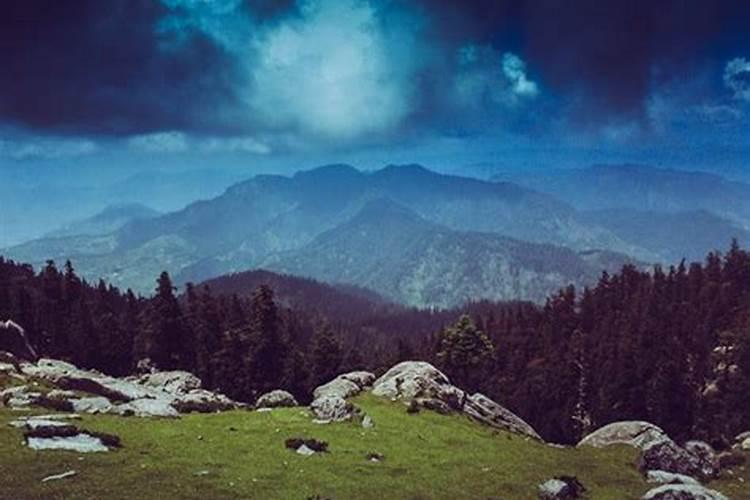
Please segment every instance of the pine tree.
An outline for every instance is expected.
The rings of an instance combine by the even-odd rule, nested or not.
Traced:
[[[334,334],[333,329],[327,324],[322,324],[315,332],[313,339],[310,364],[312,368],[312,374],[314,385],[316,386],[329,381],[338,375],[340,366],[343,360],[343,352],[341,344]]]
[[[454,381],[458,385],[470,390],[478,390],[479,381],[483,378],[487,365],[493,358],[494,348],[492,343],[485,333],[478,329],[469,315],[463,314],[454,325],[442,331],[440,335],[437,353],[437,358],[440,365]]]

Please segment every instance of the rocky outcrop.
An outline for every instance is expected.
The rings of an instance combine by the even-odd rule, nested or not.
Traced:
[[[679,446],[669,438],[653,442],[644,447],[639,462],[639,469],[644,473],[656,470],[681,474],[705,480],[709,480],[718,476],[718,468],[711,462]]]
[[[415,411],[420,407],[446,414],[461,412],[484,424],[537,439],[541,439],[534,429],[522,419],[486,396],[480,393],[469,396],[465,391],[451,384],[447,376],[428,362],[406,361],[394,366],[373,383],[372,393],[377,396],[385,397],[395,400],[407,400]]]
[[[355,371],[342,374],[330,381],[316,388],[313,393],[314,400],[309,407],[315,420],[320,423],[347,421],[361,414],[360,410],[346,399],[358,394],[368,387],[375,378],[374,374],[364,371]]]
[[[359,385],[354,382],[343,378],[340,376],[316,388],[313,393],[313,398],[318,399],[327,396],[336,396],[345,399],[356,395],[362,390]]]
[[[11,353],[14,357],[25,360],[35,361],[39,357],[30,343],[23,327],[10,319],[4,321],[0,321],[0,351],[5,351]]]
[[[257,408],[269,408],[290,407],[294,407],[298,406],[298,403],[292,394],[283,390],[274,390],[260,396],[257,400],[255,406]]]
[[[577,446],[591,446],[600,448],[616,444],[625,444],[642,450],[650,444],[664,440],[669,438],[665,432],[659,427],[648,422],[642,421],[621,421],[606,425],[588,435],[581,440]]]
[[[653,489],[647,492],[642,498],[644,500],[727,500],[729,499],[718,491],[712,490],[700,485],[678,484],[666,484]]]
[[[20,406],[44,406],[64,411],[74,411],[84,413],[108,413],[144,417],[178,417],[179,413],[224,411],[235,408],[239,405],[222,394],[202,389],[200,379],[191,373],[183,371],[151,372],[138,377],[116,378],[91,370],[82,370],[69,363],[51,359],[42,359],[35,363],[22,363],[22,377],[32,380],[37,379],[58,387],[47,396],[22,389],[15,389],[6,396],[0,396],[7,405]],[[89,396],[80,396],[81,391]]]

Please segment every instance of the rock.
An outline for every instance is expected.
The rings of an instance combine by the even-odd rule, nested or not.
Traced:
[[[68,450],[82,453],[99,452],[106,452],[110,449],[102,443],[100,439],[86,434],[79,434],[69,437],[35,438],[28,438],[27,443],[28,447],[35,450]]]
[[[7,351],[0,351],[0,373],[9,373],[14,371],[21,373],[22,371],[20,359],[12,353]]]
[[[55,399],[38,392],[31,392],[28,386],[16,386],[0,392],[0,399],[4,405],[10,408],[25,408],[31,406],[36,406],[50,409],[58,411],[73,411],[73,405],[69,401],[60,399]]]
[[[328,447],[328,443],[326,442],[311,438],[290,438],[285,441],[285,448],[296,450],[299,453],[306,455],[310,455],[316,453],[323,453],[327,451]],[[301,453],[300,450],[304,450]]]
[[[155,365],[150,358],[144,358],[137,361],[136,366],[136,372],[142,374],[156,373],[157,369]]]
[[[77,475],[77,472],[74,470],[70,470],[63,473],[49,476],[43,478],[41,482],[45,482],[64,479]]]
[[[325,384],[322,385],[316,388],[313,393],[313,398],[316,399],[326,396],[335,396],[346,399],[359,393],[362,389],[357,383],[339,376]]]
[[[386,397],[393,399],[412,399],[416,397],[435,397],[442,393],[446,388],[452,390],[456,389],[442,372],[427,362],[415,361],[405,361],[395,365],[373,383],[372,393],[377,396]]]
[[[298,403],[292,394],[283,390],[274,390],[259,397],[256,402],[256,408],[267,408],[290,407],[297,407]]]
[[[471,417],[485,424],[515,433],[525,435],[541,441],[542,439],[534,429],[522,419],[513,413],[489,398],[480,393],[475,393],[465,401],[463,411]]]
[[[366,429],[374,428],[375,425],[372,419],[369,415],[365,415],[362,420],[361,424],[363,428],[368,428]]]
[[[166,399],[155,399],[143,398],[130,401],[130,402],[118,405],[112,410],[115,413],[125,416],[148,417],[179,418],[179,413],[172,405],[170,400]]]
[[[313,401],[310,408],[316,420],[322,422],[338,422],[351,420],[358,411],[354,405],[339,396],[323,396]]]
[[[47,393],[47,397],[51,399],[66,401],[77,397],[77,395],[74,391],[62,390],[55,389]]]
[[[366,454],[366,458],[368,461],[375,462],[381,462],[385,460],[385,456],[383,454],[376,452],[370,452]]]
[[[539,486],[539,498],[543,500],[573,500],[582,498],[585,491],[585,488],[578,479],[572,476],[559,476],[545,482]]]
[[[313,454],[317,453],[306,445],[304,444],[297,448],[295,452],[301,455],[306,456],[315,455]]]
[[[87,397],[70,400],[73,406],[73,411],[80,413],[99,414],[103,414],[111,412],[114,407],[108,399],[98,396],[93,397]]]
[[[692,477],[681,474],[657,470],[652,470],[647,472],[646,478],[649,483],[672,484],[677,484],[700,485],[698,481]]]
[[[202,382],[198,377],[191,373],[186,371],[164,371],[162,372],[156,372],[145,374],[137,379],[138,384],[176,395],[186,394],[191,391],[202,387]]]
[[[714,490],[711,490],[700,485],[676,484],[666,484],[653,489],[647,492],[642,498],[644,500],[729,500],[726,496]]]
[[[745,438],[739,445],[739,448],[744,451],[750,451],[750,437],[747,437],[749,438]]]
[[[747,439],[750,438],[750,431],[746,431],[741,433],[736,436],[734,441],[736,444],[740,444]]]
[[[639,468],[644,474],[651,470],[656,470],[676,473],[698,478],[702,480],[710,480],[718,475],[718,469],[712,463],[689,451],[679,446],[668,438],[660,441],[652,442],[643,449],[639,461]]]
[[[716,452],[713,447],[704,441],[695,440],[691,440],[684,443],[683,448],[689,452],[697,456],[701,459],[712,465],[714,469],[720,469]]]
[[[355,383],[362,389],[372,386],[372,385],[376,378],[374,374],[370,372],[366,371],[353,371],[340,375],[339,377],[350,381]]]
[[[577,446],[591,446],[600,448],[616,444],[625,444],[639,449],[643,449],[651,443],[658,442],[669,438],[665,432],[656,425],[643,421],[621,421],[606,425],[588,435],[581,440]]]
[[[171,406],[180,413],[189,413],[193,412],[202,413],[210,413],[235,409],[236,405],[231,399],[221,394],[202,389],[194,389],[172,401]]]
[[[31,345],[24,330],[19,324],[9,319],[5,321],[0,321],[0,350],[11,353],[15,358],[34,361],[39,358],[36,352]]]

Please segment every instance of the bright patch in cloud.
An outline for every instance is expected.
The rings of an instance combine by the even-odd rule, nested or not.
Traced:
[[[253,42],[259,58],[250,69],[254,84],[247,97],[248,104],[273,128],[294,127],[306,133],[337,139],[343,139],[386,131],[397,125],[411,110],[413,60],[399,60],[404,47],[412,45],[411,34],[387,33],[375,10],[369,3],[355,0],[310,0],[301,4],[301,16],[271,28]]]
[[[86,139],[31,139],[29,140],[0,140],[0,156],[6,156],[18,161],[38,159],[55,159],[77,157],[92,154],[98,152],[98,147],[93,141]]]
[[[736,99],[750,101],[750,61],[744,58],[735,58],[726,64],[723,77],[726,87],[732,91]]]
[[[132,148],[143,151],[148,152],[177,153],[186,152],[189,148],[187,138],[184,133],[176,131],[171,131],[167,132],[160,132],[135,136],[129,140],[129,144]]]
[[[230,138],[213,138],[207,139],[200,144],[201,151],[209,153],[214,152],[235,152],[257,154],[263,155],[270,154],[272,151],[268,145],[251,137],[234,137]]]
[[[526,64],[520,57],[507,51],[503,56],[502,63],[503,74],[510,83],[514,94],[521,97],[534,97],[538,95],[538,88],[536,83],[528,79],[526,72]]]

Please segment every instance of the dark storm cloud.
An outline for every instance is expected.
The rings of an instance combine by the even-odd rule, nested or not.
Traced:
[[[78,0],[71,2],[52,0],[25,0],[2,3],[0,17],[0,118],[7,122],[39,129],[50,129],[60,132],[66,131],[122,134],[166,128],[190,128],[199,123],[198,116],[229,95],[232,67],[224,53],[207,37],[195,34],[176,51],[163,50],[164,38],[155,34],[154,27],[166,12],[160,3],[148,0]]]
[[[645,120],[650,100],[664,87],[710,70],[717,80],[712,91],[743,98],[746,87],[746,71],[724,72],[728,61],[750,57],[750,2],[697,0],[630,1],[394,0],[375,1],[353,0],[224,0],[109,0],[28,0],[2,3],[0,14],[0,123],[56,133],[147,136],[133,143],[154,143],[149,133],[162,133],[156,138],[177,137],[176,132],[210,136],[237,135],[236,141],[255,141],[244,136],[283,134],[287,142],[331,140],[359,141],[411,129],[428,133],[454,126],[474,131],[494,127],[536,127],[550,115],[561,121],[594,123]]]
[[[581,114],[584,119],[637,118],[644,115],[649,96],[662,85],[691,78],[708,65],[718,63],[717,78],[721,76],[721,66],[726,58],[750,49],[750,1],[668,0],[657,1],[645,0],[612,1],[592,0],[561,1],[553,0],[528,2],[510,1],[456,1],[424,2],[433,6],[434,15],[443,33],[443,39],[461,43],[470,38],[517,52],[524,57],[544,86],[552,93],[568,101],[568,112]]]

